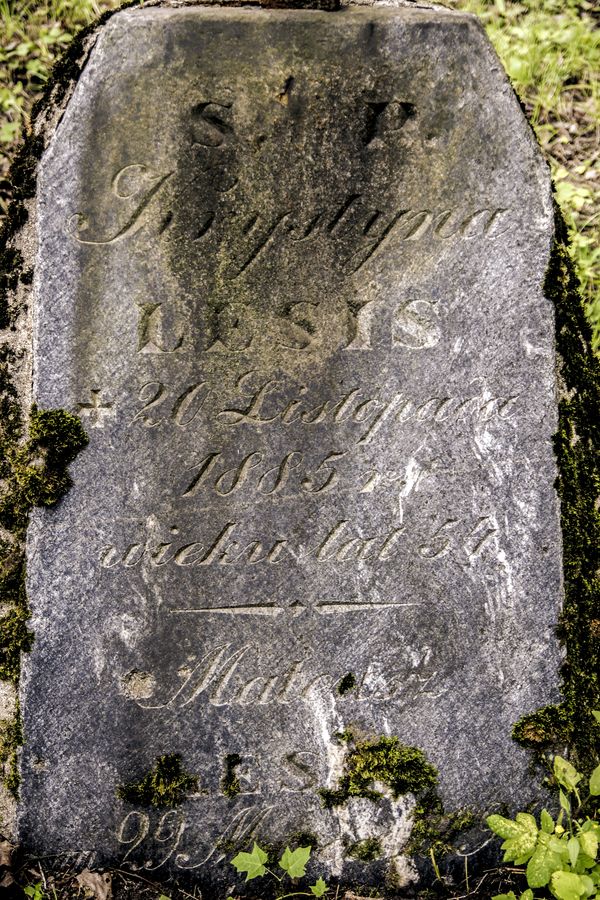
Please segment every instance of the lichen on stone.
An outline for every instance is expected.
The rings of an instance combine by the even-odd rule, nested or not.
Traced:
[[[170,753],[157,758],[154,767],[138,780],[117,787],[117,797],[131,804],[148,807],[163,808],[171,808],[179,805],[184,802],[188,794],[198,790],[198,777],[185,772],[180,754]]]

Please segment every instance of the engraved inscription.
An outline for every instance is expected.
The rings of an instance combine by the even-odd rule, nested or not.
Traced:
[[[237,382],[242,394],[239,399],[227,402],[209,381],[197,382],[182,388],[157,381],[143,383],[137,399],[141,405],[129,423],[151,428],[172,424],[184,429],[196,422],[202,412],[207,412],[209,420],[232,428],[250,424],[265,426],[279,425],[308,427],[324,423],[334,426],[350,423],[360,426],[359,444],[367,444],[383,426],[410,423],[450,424],[456,422],[506,421],[514,417],[520,398],[519,394],[495,396],[488,390],[484,378],[473,378],[468,386],[470,393],[463,395],[445,395],[442,387],[438,396],[421,398],[411,397],[401,390],[389,397],[366,391],[357,386],[332,398],[316,402],[311,399],[308,384],[297,387],[291,397],[280,398],[284,382],[277,379],[259,380],[256,389],[252,385],[253,372],[248,372]]]
[[[232,103],[222,103],[215,101],[206,101],[198,104],[191,110],[192,132],[192,146],[211,147],[219,147],[234,132],[230,120]]]
[[[152,302],[150,303],[138,303],[139,312],[138,331],[138,352],[149,353],[172,353],[182,348],[184,337],[183,332],[169,340],[165,337],[161,302]]]
[[[370,147],[378,140],[385,140],[388,136],[397,132],[404,126],[407,121],[415,115],[415,104],[394,99],[390,101],[366,101],[365,132],[365,144]]]
[[[147,813],[136,811],[129,812],[118,825],[115,836],[119,844],[128,848],[121,858],[121,865],[135,872],[143,871],[152,872],[162,868],[171,860],[176,869],[187,870],[200,869],[208,863],[214,866],[226,858],[228,847],[250,841],[275,807],[264,806],[248,807],[234,813],[219,834],[207,844],[203,834],[195,834],[191,846],[204,848],[191,857],[189,850],[182,850],[184,835],[193,827],[179,811],[171,810],[164,813]],[[147,859],[149,853],[155,853],[163,845],[159,857]],[[137,861],[141,856],[136,852],[143,847],[143,863]]]
[[[500,533],[494,513],[474,519],[450,518],[437,525],[431,533],[419,534],[412,529],[408,532],[404,524],[393,525],[368,535],[358,524],[342,519],[317,531],[309,545],[303,545],[293,533],[266,539],[247,533],[243,522],[229,522],[215,530],[215,534],[207,540],[188,539],[192,535],[156,544],[151,540],[140,539],[127,543],[110,544],[99,551],[98,559],[103,569],[134,568],[142,565],[157,568],[168,566],[187,568],[215,566],[253,566],[264,563],[270,565],[310,562],[323,565],[364,563],[381,564],[408,552],[427,560],[437,560],[451,553],[467,562],[473,561],[488,543]]]
[[[181,684],[173,691],[166,691],[154,677],[155,691],[152,696],[133,700],[141,709],[184,709],[204,703],[214,706],[263,706],[274,704],[311,703],[321,691],[333,692],[340,676],[338,671],[320,672],[312,659],[306,658],[286,662],[278,670],[260,671],[260,647],[250,644],[236,647],[232,642],[215,647],[188,663],[178,671]],[[445,690],[439,683],[440,669],[430,645],[413,646],[405,644],[399,639],[393,671],[385,669],[377,662],[369,663],[365,669],[356,673],[356,683],[351,692],[339,697],[341,705],[393,699],[397,701],[406,700],[419,694],[439,692]],[[285,756],[285,771],[302,770],[297,757],[292,768],[290,758]]]
[[[86,403],[78,403],[77,410],[80,416],[84,417],[87,423],[90,427],[99,428],[104,427],[105,417],[114,415],[113,402],[102,403],[101,392],[99,389],[91,389],[90,393],[91,397],[90,401]]]

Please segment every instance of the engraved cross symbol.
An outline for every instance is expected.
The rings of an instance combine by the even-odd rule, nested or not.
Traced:
[[[82,416],[89,417],[89,421],[90,427],[104,427],[104,417],[113,406],[113,403],[101,403],[100,390],[96,389],[91,389],[91,401],[88,403],[78,403],[78,413]]]

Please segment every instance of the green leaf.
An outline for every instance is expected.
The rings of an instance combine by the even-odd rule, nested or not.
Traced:
[[[279,866],[292,878],[299,878],[305,875],[305,867],[311,853],[311,846],[297,848],[293,852],[287,846],[279,862]]]
[[[533,892],[531,889],[527,889],[521,894],[520,899],[521,900],[534,900],[534,897]]]
[[[599,842],[598,837],[593,831],[588,831],[579,833],[579,840],[582,850],[585,854],[593,859],[596,859]]]
[[[600,795],[600,764],[594,770],[590,778],[589,787],[590,793],[594,796]]]
[[[514,822],[498,817],[490,817],[488,821],[500,818],[500,822],[494,820],[493,824],[498,828],[502,828],[507,837],[502,846],[504,852],[504,860],[513,862],[518,865],[526,863],[533,853],[537,842],[538,830],[535,818],[531,814],[521,812],[516,815]]]
[[[513,891],[509,891],[511,892],[505,894],[495,895],[491,900],[517,900],[516,896]]]
[[[570,872],[558,871],[552,875],[551,882],[551,891],[558,900],[578,900],[582,895],[586,893],[584,883],[579,875]]]
[[[594,710],[593,709],[592,714],[598,723],[600,723],[600,711],[596,710]]]
[[[552,874],[562,867],[561,855],[554,850],[551,846],[546,835],[542,834],[546,839],[546,843],[540,842],[537,846],[527,866],[526,872],[528,887],[535,888],[543,887],[549,883]]]
[[[548,834],[552,834],[554,832],[555,824],[553,819],[551,815],[544,809],[543,809],[540,816],[540,819],[542,831]]]
[[[170,900],[170,899],[167,895],[163,894],[162,893],[158,899],[159,900]],[[229,898],[227,899],[229,900]]]
[[[256,878],[265,874],[266,870],[264,864],[268,858],[267,853],[260,848],[255,842],[251,853],[240,852],[236,857],[231,860],[231,864],[235,867],[240,874],[246,873],[246,881]]]
[[[586,874],[582,874],[580,877],[585,889],[586,896],[590,896],[595,893],[595,888],[593,880]]]
[[[554,774],[558,783],[568,791],[575,791],[578,783],[580,782],[583,776],[576,770],[572,764],[560,756],[554,757]]]
[[[328,888],[326,883],[321,876],[316,883],[310,887],[311,892],[317,897],[321,897],[327,892]]]
[[[559,797],[561,808],[564,809],[569,816],[571,812],[571,804],[569,799],[561,789],[559,792]]]
[[[44,894],[42,887],[42,882],[39,882],[34,885],[30,885],[24,888],[24,893],[29,897],[33,898],[33,900],[43,900]]]
[[[511,820],[495,814],[487,817],[486,821],[489,828],[496,834],[505,839],[513,838],[518,836],[520,832],[519,826]]]
[[[549,836],[548,846],[555,852],[559,854],[563,854],[566,860],[568,853],[566,847],[567,841],[568,839],[566,833],[559,838],[554,835]]]
[[[580,851],[580,844],[578,838],[573,836],[568,840],[567,847],[570,861],[572,866],[575,867]]]
[[[505,838],[502,848],[505,852],[503,860],[513,862],[517,864],[524,864],[531,856],[535,848],[538,832],[537,824],[535,818],[527,813],[517,813],[515,821],[510,820],[498,815],[493,815],[487,818],[487,823],[491,830]]]

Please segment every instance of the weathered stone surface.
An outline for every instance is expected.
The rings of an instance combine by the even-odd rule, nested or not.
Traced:
[[[277,842],[305,830],[319,837],[320,855],[334,873],[349,872],[346,848],[359,838],[380,837],[388,865],[411,877],[399,855],[410,830],[411,798],[352,799],[344,807],[323,810],[317,790],[336,786],[345,750],[334,735],[351,726],[373,736],[388,734],[423,750],[440,771],[441,793],[448,808],[526,801],[535,795],[527,754],[510,741],[511,725],[519,716],[556,699],[559,650],[553,633],[561,596],[560,536],[551,439],[556,423],[553,314],[541,288],[553,229],[548,174],[514,97],[478,25],[471,17],[428,9],[351,9],[340,12],[199,8],[122,11],[105,26],[40,167],[34,393],[38,404],[80,412],[91,442],[72,467],[75,486],[58,508],[36,514],[30,528],[28,579],[37,642],[26,664],[23,698],[27,742],[22,757],[21,835],[44,853],[95,851],[99,859],[229,881],[228,851],[255,838]],[[180,753],[187,771],[199,775],[199,791],[174,811],[143,809],[117,798],[117,786],[140,778],[164,753]],[[239,754],[240,794],[224,797],[221,782],[230,754]],[[338,683],[352,672],[356,686],[341,695]]]

